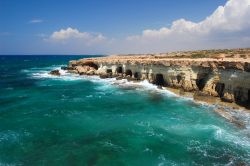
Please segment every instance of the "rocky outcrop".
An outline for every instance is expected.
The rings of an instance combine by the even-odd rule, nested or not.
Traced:
[[[68,67],[66,66],[61,66],[61,69],[64,70],[68,70]]]
[[[83,59],[72,61],[70,61],[68,67],[69,71],[81,74],[94,75],[99,75],[103,78],[113,77],[122,78],[126,78],[130,80],[144,80],[146,79],[150,82],[157,85],[181,89],[188,92],[200,92],[208,96],[218,97],[227,102],[232,102],[249,107],[250,103],[250,58],[226,58],[223,55],[223,59],[217,58],[201,58],[197,59],[189,58],[170,58],[155,56],[148,56],[137,55],[133,56],[114,56],[95,58]]]
[[[49,73],[49,74],[57,76],[60,76],[61,75],[59,71],[60,70],[54,70]]]
[[[81,75],[85,74],[88,75],[94,75],[95,73],[95,71],[96,69],[90,66],[76,66],[75,69],[77,72],[78,73]]]

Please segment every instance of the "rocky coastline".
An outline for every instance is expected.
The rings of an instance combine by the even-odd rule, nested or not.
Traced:
[[[161,54],[133,55],[116,55],[104,57],[74,60],[70,61],[67,67],[63,67],[64,70],[81,75],[97,75],[101,78],[106,78],[127,79],[130,81],[136,81],[147,80],[151,83],[163,88],[167,88],[180,95],[192,97],[196,100],[214,104],[218,104],[229,106],[238,109],[243,108],[249,111],[250,107],[250,49],[238,49],[236,50],[212,50],[191,52],[180,52]],[[54,73],[58,75],[58,71]]]

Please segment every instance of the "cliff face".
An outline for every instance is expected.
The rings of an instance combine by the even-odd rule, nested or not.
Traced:
[[[191,92],[199,92],[205,95],[220,97],[223,101],[230,102],[236,102],[237,104],[249,107],[250,103],[250,58],[236,58],[214,59],[208,58],[197,59],[183,58],[162,58],[146,56],[114,56],[112,57],[86,59],[82,59],[75,61],[70,61],[68,68],[72,72],[82,74],[95,75],[99,75],[103,78],[110,77],[127,78],[131,80],[142,80],[146,79],[150,82],[157,85],[181,89]]]

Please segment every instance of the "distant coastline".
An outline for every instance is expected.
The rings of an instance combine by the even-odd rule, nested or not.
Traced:
[[[92,55],[84,54],[78,54],[80,55],[76,54],[75,55],[73,54],[74,55],[70,54],[0,54],[0,56],[82,56],[87,57],[85,56],[98,57],[103,57],[108,55],[100,54],[101,55],[97,54]]]

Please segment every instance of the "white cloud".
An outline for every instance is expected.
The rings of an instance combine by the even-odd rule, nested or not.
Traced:
[[[48,36],[47,36],[43,38],[46,43],[49,43],[49,47],[53,49],[56,53],[56,50],[61,53],[74,54],[83,54],[81,53],[87,54],[91,54],[106,53],[106,50],[110,47],[106,46],[109,44],[109,40],[103,35],[101,33],[83,32],[75,28],[68,27],[68,28],[59,30],[54,32]]]
[[[72,38],[87,38],[89,37],[89,33],[85,32],[80,32],[76,29],[70,28],[70,27],[66,29],[62,29],[59,31],[52,32],[54,33],[51,35],[51,39],[58,40],[64,40]]]
[[[106,39],[102,34],[98,33],[81,32],[77,29],[76,29],[69,27],[66,29],[62,29],[58,31],[53,32],[50,37],[49,39],[52,41],[58,42],[62,42],[64,43],[68,41],[76,40],[76,39],[84,44],[90,45],[96,43],[98,43],[105,40]]]
[[[71,28],[63,29],[53,32],[50,36],[46,38],[47,41],[51,41],[57,45],[60,51],[64,49],[68,51],[81,52],[85,53],[87,52],[112,53],[145,53],[162,52],[178,50],[208,49],[225,48],[250,47],[250,0],[228,0],[224,6],[219,6],[210,16],[199,22],[195,22],[189,21],[183,18],[173,22],[170,27],[163,27],[159,29],[144,29],[140,35],[135,35],[120,39],[108,39],[100,33],[81,32],[77,29]],[[64,44],[63,49],[58,43]]]
[[[224,6],[220,6],[208,17],[202,21],[197,23],[183,19],[180,19],[173,22],[170,28],[164,27],[157,30],[148,29],[143,31],[141,35],[136,35],[127,37],[128,44],[133,43],[138,46],[132,50],[137,52],[150,51],[156,51],[156,52],[169,50],[188,49],[218,48],[223,47],[243,47],[250,46],[249,40],[243,40],[243,38],[246,39],[246,36],[250,36],[250,0],[229,0]]]
[[[32,19],[34,20],[30,20],[29,23],[33,24],[42,23],[44,21],[41,19]]]

